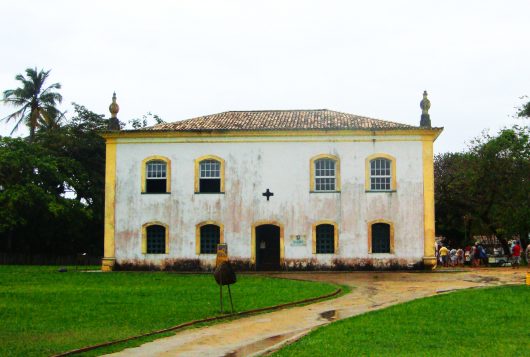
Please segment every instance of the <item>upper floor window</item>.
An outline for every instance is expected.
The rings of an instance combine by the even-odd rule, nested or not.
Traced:
[[[373,190],[386,191],[391,190],[391,161],[387,159],[382,158],[378,158],[370,161],[370,189]]]
[[[147,163],[147,167],[146,168],[147,172],[146,179],[146,192],[151,193],[159,193],[166,192],[166,188],[167,178],[166,174],[167,166],[165,162],[156,160],[154,160]]]
[[[335,161],[328,159],[320,159],[315,162],[315,191],[335,191],[335,185],[336,181],[335,172]]]
[[[159,222],[151,222],[143,225],[142,240],[142,253],[153,254],[168,254],[168,230],[167,226]]]
[[[221,182],[220,171],[220,163],[215,160],[203,160],[200,164],[200,175],[199,192],[221,192],[220,186]]]
[[[166,193],[170,192],[170,161],[168,158],[161,156],[152,156],[143,160],[142,165],[142,193]]]
[[[311,175],[310,191],[315,192],[333,192],[340,191],[340,172],[339,159],[332,155],[319,155],[312,158],[310,167]]]
[[[366,182],[365,187],[366,191],[396,191],[396,162],[395,158],[387,154],[375,154],[366,158]]]
[[[195,193],[224,193],[224,160],[215,156],[205,156],[196,160],[195,185]]]

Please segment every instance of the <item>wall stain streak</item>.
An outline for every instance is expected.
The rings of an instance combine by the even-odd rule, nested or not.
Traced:
[[[424,267],[422,260],[386,258],[373,259],[369,258],[364,259],[360,258],[346,259],[333,259],[330,264],[324,264],[320,263],[314,258],[304,259],[285,259],[279,270],[286,271],[373,271],[422,270]],[[214,270],[215,266],[215,261],[209,262],[198,259],[169,259],[169,258],[161,261],[151,262],[143,259],[125,260],[117,262],[115,266],[115,270],[129,271],[177,271],[200,272],[210,272]],[[236,257],[229,260],[235,271],[251,271],[255,270],[255,266],[250,259]]]

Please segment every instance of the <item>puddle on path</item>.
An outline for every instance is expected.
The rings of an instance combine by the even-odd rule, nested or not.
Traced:
[[[286,340],[300,332],[292,332],[290,333],[283,334],[272,336],[267,338],[250,344],[239,348],[224,355],[224,357],[244,357],[263,350],[273,346],[285,340]]]
[[[328,321],[333,321],[337,319],[338,318],[337,314],[337,310],[328,310],[330,311],[326,311],[319,314],[320,318],[324,319]]]
[[[498,277],[486,276],[479,276],[473,275],[468,279],[463,279],[463,281],[477,283],[485,283],[500,282],[500,280]]]
[[[456,291],[458,290],[453,288],[450,288],[446,289],[436,290],[437,295],[438,294],[442,294]]]
[[[366,287],[368,298],[370,298],[374,296],[378,293],[378,289],[374,286],[370,286]]]

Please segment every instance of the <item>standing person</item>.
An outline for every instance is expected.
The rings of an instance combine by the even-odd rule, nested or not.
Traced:
[[[530,242],[527,246],[526,251],[525,249],[526,253],[526,258],[527,264],[530,268]]]
[[[442,259],[443,265],[445,267],[449,266],[448,265],[448,256],[449,252],[448,248],[444,245],[442,245],[442,247],[440,249],[440,255]]]
[[[462,248],[459,248],[456,253],[457,257],[457,265],[463,267],[464,267],[465,260],[465,256],[464,251]]]
[[[488,253],[486,253],[486,248],[485,248],[481,245],[479,245],[480,257],[480,259],[484,265],[484,266],[488,266]]]
[[[451,266],[454,267],[456,266],[457,262],[457,251],[454,247],[452,250],[451,248],[449,255],[450,253],[450,258]]]
[[[437,267],[438,263],[440,263],[439,250],[440,246],[439,248],[439,243],[435,240],[434,246],[435,250],[436,265],[435,266],[433,269]]]
[[[477,267],[479,264],[480,254],[478,248],[478,243],[474,243],[476,244],[473,246],[472,246],[470,254],[471,254],[471,258],[472,264],[473,267]]]
[[[519,268],[520,263],[521,247],[519,241],[516,241],[512,249],[512,266],[515,270],[516,267]]]
[[[472,264],[472,256],[473,258],[472,251],[471,253],[472,247],[468,245],[467,245],[464,250],[464,262],[469,262],[470,267]]]

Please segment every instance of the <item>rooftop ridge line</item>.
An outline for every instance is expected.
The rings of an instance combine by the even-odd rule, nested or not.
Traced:
[[[324,109],[274,109],[268,110],[265,109],[261,110],[230,110],[223,112],[226,113],[230,113],[234,112],[235,113],[246,112],[250,113],[253,112],[257,112],[261,113],[266,112],[294,112],[309,111],[313,112],[318,111],[332,111],[334,110]],[[211,114],[214,115],[216,114]]]
[[[159,131],[163,130],[186,131],[204,130],[208,131],[233,130],[246,130],[250,131],[263,130],[349,130],[355,129],[362,130],[376,130],[385,129],[389,130],[404,129],[414,129],[420,127],[383,119],[374,118],[326,109],[298,109],[294,110],[282,109],[274,110],[234,110],[205,115],[197,117],[165,123],[158,124],[144,128],[148,130]]]

